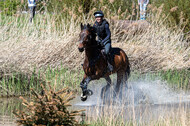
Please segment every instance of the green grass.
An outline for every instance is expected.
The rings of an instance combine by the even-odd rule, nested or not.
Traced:
[[[53,70],[50,66],[45,70],[39,70],[37,71],[34,67],[32,74],[30,75],[24,74],[20,72],[14,72],[8,75],[4,74],[0,82],[0,86],[4,89],[2,93],[1,91],[1,96],[12,96],[17,95],[15,96],[24,95],[29,95],[30,93],[30,89],[32,88],[38,91],[39,92],[41,91],[40,84],[50,83],[50,85],[54,85],[56,82],[56,89],[61,89],[65,87],[70,87],[70,89],[75,91],[76,92],[80,92],[80,83],[82,80],[83,76],[83,72],[82,70],[76,71],[72,71],[62,66],[62,67],[54,69]],[[166,71],[161,71],[153,73],[140,74],[140,72],[132,72],[129,81],[135,81],[140,79],[145,80],[145,79],[154,80],[159,78],[160,79],[167,82],[170,87],[178,89],[189,90],[190,86],[189,81],[190,83],[190,71],[188,70],[168,70]]]
[[[165,71],[162,71],[159,73],[163,80],[166,80],[169,84],[173,85],[178,88],[186,89],[190,89],[190,71],[188,70],[169,70]]]
[[[170,69],[165,71],[164,70],[156,72],[151,73],[150,71],[150,73],[146,73],[142,74],[138,71],[137,72],[133,72],[130,78],[130,81],[134,81],[139,79],[146,80],[144,79],[149,80],[154,80],[159,79],[163,81],[166,81],[169,86],[173,88],[179,89],[188,90],[190,89],[190,71],[186,69],[178,70],[177,69],[171,70]]]
[[[83,72],[81,71],[71,71],[63,67],[55,69],[49,67],[45,70],[39,70],[37,71],[34,67],[34,69],[31,75],[24,74],[20,72],[14,72],[10,74],[6,75],[6,74],[2,76],[2,78],[0,81],[0,85],[3,89],[3,90],[0,95],[1,96],[10,96],[29,95],[30,93],[30,89],[32,88],[40,92],[41,90],[40,84],[50,83],[48,84],[53,85],[56,83],[56,89],[61,89],[65,87],[71,87],[69,88],[76,91],[74,92],[78,92],[80,90],[79,85],[81,81],[83,76]]]
[[[42,12],[47,11],[45,12],[55,13],[56,15],[57,21],[60,21],[63,17],[68,18],[69,18],[75,15],[80,16],[82,16],[90,12],[91,16],[95,10],[102,10],[105,12],[106,17],[114,16],[118,16],[120,20],[121,19],[125,19],[130,15],[133,20],[139,19],[139,9],[137,0],[132,1],[124,0],[102,0],[98,1],[90,0],[52,0],[50,1],[38,1],[37,4],[37,10],[39,10]],[[166,22],[170,22],[170,27],[174,27],[177,25],[187,33],[190,29],[189,20],[190,22],[190,1],[188,0],[150,0],[149,4],[152,6],[147,8],[148,12],[149,12],[156,9],[154,8],[158,8],[163,5],[162,10],[162,14],[167,15],[168,15],[168,21]],[[19,0],[7,0],[5,1],[0,1],[0,10],[2,10],[1,14],[10,15],[14,15],[18,11],[28,10],[27,4],[27,0],[22,2]],[[176,9],[171,10],[173,9],[172,8],[176,7]],[[95,9],[94,11],[93,9],[94,7]],[[93,10],[93,12],[89,11]]]
[[[6,115],[4,116],[10,116],[10,118],[14,118],[14,116],[12,112],[13,110],[18,109],[22,109],[23,107],[23,106],[20,99],[18,98],[12,98],[8,99],[5,98],[1,99],[0,100],[0,107],[1,105],[0,110],[0,116]]]
[[[57,86],[55,86],[59,89],[65,87],[70,87],[74,90],[78,91],[79,89],[79,85],[82,80],[83,75],[83,71],[72,71],[66,68],[62,67],[60,69],[56,68],[58,69],[53,69],[49,67],[48,67],[45,73],[45,81],[52,84],[53,85],[56,81]]]

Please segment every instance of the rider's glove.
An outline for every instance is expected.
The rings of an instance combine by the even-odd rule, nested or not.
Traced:
[[[101,43],[101,47],[102,45],[104,48],[105,44],[105,43],[101,41],[100,45]]]
[[[98,40],[97,43],[100,45],[102,45],[102,40]]]

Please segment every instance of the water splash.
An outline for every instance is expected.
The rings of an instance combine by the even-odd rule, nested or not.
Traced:
[[[130,105],[149,104],[172,104],[184,102],[190,102],[190,95],[181,90],[175,90],[169,87],[167,83],[164,81],[159,80],[161,79],[148,80],[150,79],[139,79],[141,80],[133,81],[129,81],[128,84],[130,88],[122,88],[122,93],[119,94],[119,97],[112,98],[114,97],[114,86],[111,87],[106,93],[106,98],[110,101],[108,102],[112,101],[116,103],[122,103],[120,104]],[[90,96],[86,102],[80,102],[80,101],[75,105],[84,106],[94,106],[98,105],[100,106],[102,105],[102,101],[100,97],[101,88],[105,85],[106,82],[104,81],[94,81],[90,83],[89,88],[93,90],[94,93],[91,97]]]
[[[174,103],[178,103],[183,102],[190,101],[190,99],[189,95],[184,92],[185,91],[179,90],[175,90],[169,87],[167,83],[158,79],[157,79],[153,81],[146,80],[142,80],[131,82],[128,83],[132,86],[132,91],[128,93],[133,93],[134,95],[134,102],[137,104],[142,103],[159,104]]]

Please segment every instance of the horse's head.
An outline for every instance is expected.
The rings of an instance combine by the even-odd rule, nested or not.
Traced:
[[[95,37],[95,35],[93,31],[95,29],[88,24],[86,25],[85,23],[84,26],[81,22],[81,31],[79,35],[80,39],[79,40],[79,44],[78,48],[80,52],[83,52],[85,47],[86,49],[87,47],[92,45],[93,44],[92,39],[96,40],[95,39],[94,35]]]

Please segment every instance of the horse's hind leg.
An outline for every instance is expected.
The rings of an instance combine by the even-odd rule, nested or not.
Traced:
[[[121,100],[123,96],[123,91],[125,91],[126,87],[125,88],[126,84],[126,76],[124,75],[126,75],[124,71],[122,70],[123,71],[118,71],[117,74],[117,83],[115,89],[115,90],[117,97],[119,97]]]
[[[115,89],[116,94],[120,93],[119,92],[123,81],[124,73],[123,71],[118,71],[117,74],[117,81]]]
[[[127,68],[125,72],[125,81],[124,79],[125,83],[126,84],[124,84],[126,88],[130,88],[130,86],[129,86],[127,81],[130,75],[130,67],[128,65]]]
[[[104,99],[105,95],[105,93],[110,87],[112,83],[111,80],[111,78],[109,76],[105,78],[107,82],[107,85],[102,88],[101,91],[101,98]]]

